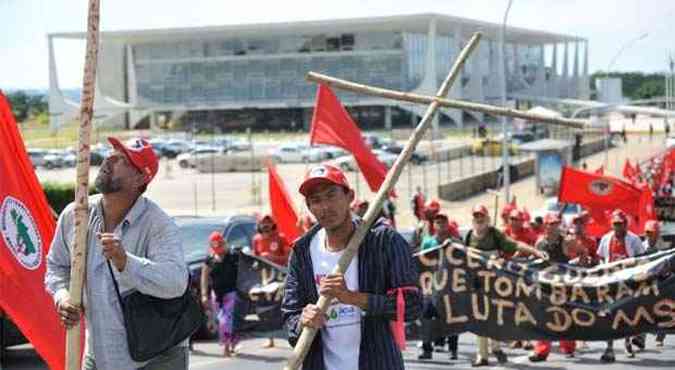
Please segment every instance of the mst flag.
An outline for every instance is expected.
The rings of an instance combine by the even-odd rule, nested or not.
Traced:
[[[301,235],[298,225],[298,217],[284,183],[278,174],[274,165],[269,162],[268,167],[269,197],[270,201],[271,212],[281,232],[285,235],[291,243]]]
[[[624,181],[615,178],[592,174],[584,171],[580,171],[569,167],[563,167],[560,183],[560,187],[558,196],[561,203],[576,203],[591,209],[620,209],[636,217],[639,215],[639,202],[642,195],[642,191],[636,187]]]
[[[250,323],[258,330],[264,331],[275,330],[281,327],[281,302],[284,292],[284,283],[288,268],[276,264],[266,259],[242,251],[239,256],[237,279],[237,288],[243,304],[246,308],[241,316],[245,316],[247,312],[255,312],[260,320],[256,324]],[[242,325],[248,327],[247,322]]]
[[[420,286],[424,294],[430,297],[437,314],[436,323],[428,323],[423,333],[431,337],[470,331],[478,335],[499,340],[540,339],[555,340],[609,340],[653,331],[675,332],[675,249],[587,268],[564,264],[499,259],[459,244],[450,244],[417,253]]]
[[[387,168],[373,153],[363,140],[360,130],[330,88],[324,85],[320,84],[318,89],[313,118],[311,123],[310,144],[324,144],[338,146],[352,153],[372,192],[377,192],[386,177]]]
[[[44,277],[46,269],[46,258],[55,227],[55,222],[43,192],[26,151],[8,102],[0,91],[0,262],[0,306],[33,345],[52,370],[63,369],[64,363],[65,331],[59,322],[52,298],[44,288]]]

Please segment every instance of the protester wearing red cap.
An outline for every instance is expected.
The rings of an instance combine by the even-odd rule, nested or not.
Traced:
[[[431,236],[435,234],[436,231],[434,227],[433,219],[440,211],[441,207],[439,202],[435,199],[430,199],[424,206],[423,217],[418,223],[415,229],[415,233],[413,237],[413,244],[416,248],[420,248],[424,239]]]
[[[418,186],[414,195],[411,201],[411,207],[416,218],[418,222],[422,220],[424,216],[423,215],[424,208],[425,202],[425,197],[422,191],[421,187]]]
[[[95,185],[100,194],[89,197],[89,224],[87,232],[87,267],[85,275],[85,288],[87,344],[83,360],[83,369],[114,369],[159,368],[188,369],[187,339],[147,362],[135,362],[131,358],[125,332],[124,319],[117,291],[111,288],[117,283],[120,295],[135,290],[148,295],[166,299],[180,297],[187,289],[188,273],[177,225],[158,205],[142,195],[158,171],[158,160],[150,144],[141,138],[124,145],[117,138],[108,138],[115,151],[102,162],[95,180]],[[71,327],[79,321],[83,308],[72,305],[69,290],[71,261],[70,248],[75,227],[74,222],[75,204],[71,202],[60,215],[47,259],[46,288],[53,295],[59,315],[65,327]]]
[[[223,354],[226,358],[231,356],[239,339],[234,326],[234,311],[237,300],[237,291],[236,287],[238,266],[238,255],[231,252],[221,232],[213,231],[209,238],[209,253],[202,266],[200,283],[201,287],[201,302],[205,309],[214,313],[217,318],[219,343],[223,346]]]
[[[472,210],[473,219],[472,222],[472,228],[467,234],[465,240],[465,245],[479,250],[487,254],[494,255],[499,255],[500,252],[511,253],[520,252],[533,255],[546,260],[549,257],[544,253],[539,251],[524,243],[515,240],[507,236],[496,228],[490,225],[490,220],[489,213],[486,207],[482,205],[475,205]],[[471,365],[475,367],[488,365],[488,338],[482,337],[478,337],[479,354]],[[500,348],[500,343],[496,340],[490,340],[492,352],[500,363],[507,363],[507,356]]]
[[[622,211],[618,209],[612,212],[611,217],[612,226],[613,230],[604,235],[601,239],[598,249],[598,257],[605,262],[612,262],[632,257],[645,252],[639,237],[628,230],[628,216]],[[608,341],[606,350],[601,357],[601,361],[609,363],[615,361],[615,357],[613,347],[613,341]],[[631,338],[626,338],[625,344],[629,357],[634,357],[634,353],[631,345]],[[644,348],[644,342],[641,343],[639,337],[635,337],[636,345]]]
[[[508,220],[508,224],[504,231],[505,234],[513,239],[524,243],[530,246],[534,246],[538,236],[529,228],[525,226],[525,220],[524,213],[518,209],[514,209],[509,213]],[[508,259],[512,257],[512,255],[504,252],[503,257]]]
[[[401,348],[405,348],[404,322],[417,319],[420,309],[420,293],[417,288],[418,274],[407,242],[393,228],[376,222],[367,232],[354,259],[344,274],[332,274],[360,220],[352,216],[350,205],[354,199],[354,193],[342,172],[336,167],[326,164],[311,168],[300,187],[300,193],[304,196],[307,207],[319,223],[296,241],[290,261],[282,305],[282,315],[291,345],[295,346],[303,326],[320,329],[301,367],[306,370],[340,370],[345,369],[404,370]],[[316,305],[318,293],[325,296],[332,302],[325,315]]]
[[[571,241],[565,239],[560,227],[561,221],[558,213],[547,213],[544,217],[545,232],[536,243],[535,248],[548,254],[550,261],[557,263],[569,263],[569,256],[572,245]],[[551,342],[547,340],[541,340],[536,343],[533,354],[529,356],[529,360],[533,362],[538,362],[545,361],[550,353],[551,347]],[[575,350],[575,341],[561,340],[560,343],[561,351],[569,357],[573,357]]]
[[[569,251],[570,263],[587,267],[590,267],[598,263],[597,248],[597,242],[586,234],[586,228],[589,218],[589,214],[585,211],[584,211],[573,216],[572,221],[571,219],[572,224],[569,230],[570,239],[574,242],[573,246]]]

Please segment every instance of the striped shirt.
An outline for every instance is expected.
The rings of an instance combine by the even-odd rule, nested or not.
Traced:
[[[127,261],[124,271],[118,272],[116,268],[112,269],[118,282],[121,295],[132,290],[161,298],[173,298],[182,295],[187,287],[188,275],[177,226],[170,217],[153,202],[141,195],[113,232],[119,237],[127,255]],[[130,358],[121,308],[102,250],[96,234],[104,231],[102,196],[96,195],[89,198],[89,231],[87,237],[87,254],[86,275],[83,298],[87,328],[85,349],[87,356],[95,358],[96,366],[98,370],[130,370],[142,367],[146,363],[137,363]],[[74,239],[74,203],[70,203],[60,215],[54,237],[47,258],[46,289],[53,296],[55,303],[69,295],[68,291],[70,276],[70,249]]]
[[[407,243],[393,228],[379,224],[373,226],[364,239],[358,253],[358,270],[359,292],[368,293],[368,309],[363,311],[359,360],[359,370],[400,370],[404,368],[402,355],[393,338],[389,323],[396,318],[396,294],[392,289],[418,286],[418,271]],[[312,260],[310,253],[310,241],[320,228],[318,224],[296,242],[291,255],[282,306],[283,322],[288,332],[290,345],[295,346],[301,332],[300,316],[304,307],[309,304],[315,304],[319,297],[314,281]],[[325,370],[321,336],[320,331],[315,338],[303,364],[303,370]],[[421,296],[418,289],[404,292],[405,304],[405,321],[412,321],[418,318],[421,310]]]

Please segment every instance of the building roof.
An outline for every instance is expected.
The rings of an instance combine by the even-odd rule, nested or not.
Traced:
[[[222,34],[235,34],[239,36],[282,35],[286,34],[290,35],[341,32],[386,31],[399,31],[423,33],[428,32],[428,24],[433,19],[437,19],[437,33],[452,33],[456,26],[461,26],[463,35],[467,38],[474,32],[481,30],[486,38],[496,40],[501,25],[472,19],[434,13],[341,19],[335,19],[289,22],[243,24],[199,27],[109,31],[101,33],[103,39],[115,39],[129,43],[155,42],[170,39],[175,40],[179,39],[192,40],[196,38],[222,38]],[[540,44],[585,41],[581,37],[515,27],[507,27],[506,42],[515,42],[536,45]],[[83,39],[87,34],[83,32],[50,33],[49,37]]]

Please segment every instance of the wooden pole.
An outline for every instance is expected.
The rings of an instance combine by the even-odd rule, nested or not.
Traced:
[[[100,0],[89,0],[88,13],[87,40],[80,117],[78,157],[77,158],[77,172],[75,202],[75,239],[71,251],[71,266],[69,290],[72,304],[76,306],[81,306],[83,285],[86,271],[87,238],[89,219],[88,196],[90,159],[91,120],[92,121],[98,51]],[[80,323],[67,330],[66,347],[66,370],[79,370],[81,357],[80,328]]]
[[[403,168],[409,161],[415,148],[423,137],[430,124],[440,104],[433,99],[422,120],[416,128],[403,150],[388,173],[374,200],[370,205],[364,216],[364,220],[354,232],[333,273],[344,273],[347,269],[371,225],[380,211],[383,203],[398,180]],[[305,357],[317,333],[317,329],[303,327],[300,337],[284,369],[289,370],[294,370],[298,369]],[[459,56],[449,74],[437,93],[437,97],[445,96],[459,74],[463,65],[471,52],[476,48],[481,37],[481,33],[476,33],[462,51]],[[324,296],[320,296],[317,304],[324,314],[329,306],[330,300]]]
[[[579,129],[585,128],[589,126],[589,121],[577,119],[558,117],[554,117],[527,112],[514,109],[495,106],[458,100],[453,100],[440,97],[434,97],[379,88],[364,85],[336,78],[313,72],[309,72],[306,78],[307,80],[323,84],[340,89],[384,98],[422,104],[429,104],[436,102],[439,106],[457,109],[473,111],[494,115],[518,118],[530,121],[539,121],[543,123],[558,125]]]

